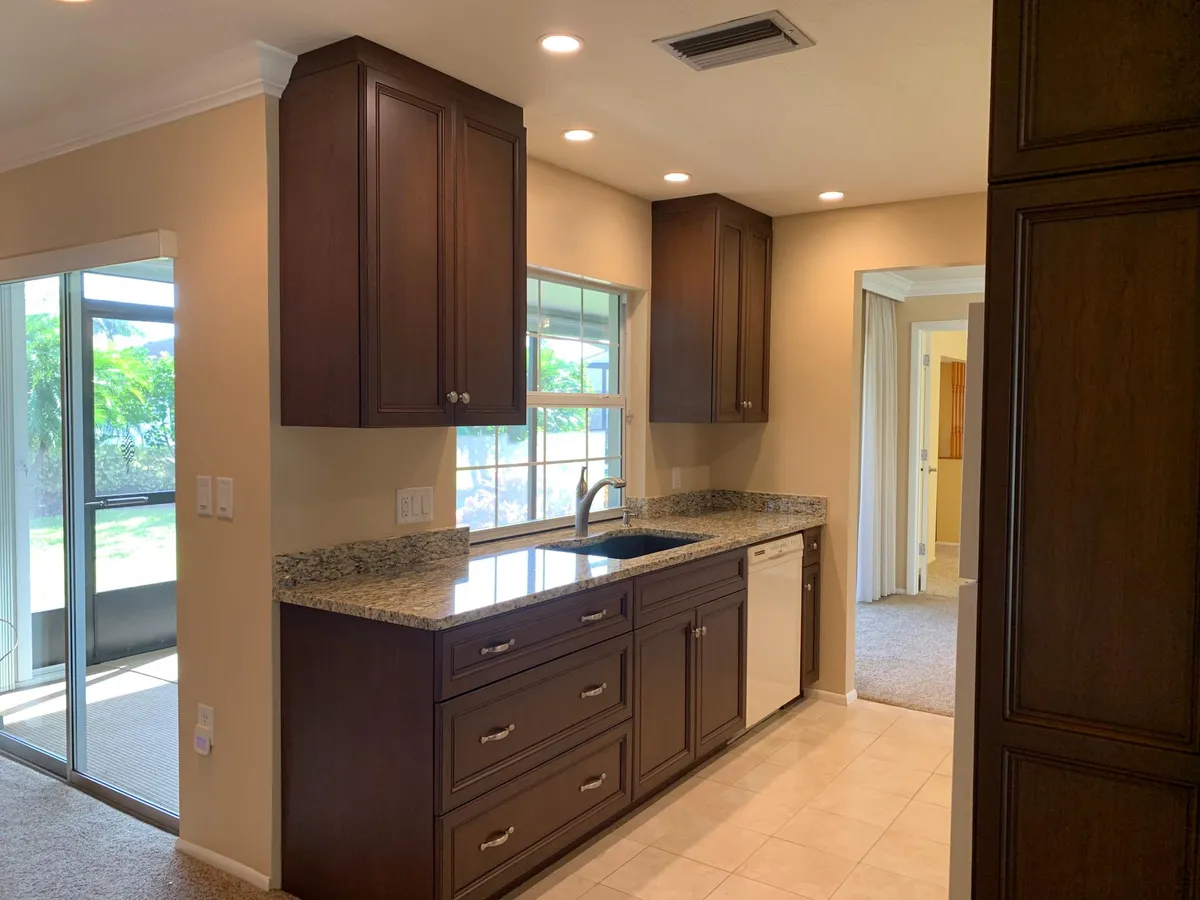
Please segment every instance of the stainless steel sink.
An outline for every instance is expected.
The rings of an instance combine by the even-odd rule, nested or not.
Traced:
[[[569,552],[584,555],[621,559],[629,559],[676,548],[704,540],[708,535],[694,535],[678,534],[672,535],[637,533],[616,533],[579,541],[565,541],[542,545],[541,549]]]

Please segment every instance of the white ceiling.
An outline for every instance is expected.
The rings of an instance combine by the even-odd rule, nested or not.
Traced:
[[[986,183],[991,0],[419,0],[94,0],[84,4],[46,0],[4,0],[3,27],[0,31],[0,144],[6,131],[94,102],[255,39],[298,53],[356,32],[525,107],[530,154],[649,199],[716,191],[775,215],[820,208],[819,190],[845,190],[847,206],[984,190]],[[695,72],[651,43],[653,39],[724,21],[777,7],[817,42],[811,49],[707,72]],[[577,58],[550,58],[535,46],[539,35],[559,29],[578,34],[587,42]],[[599,134],[591,144],[567,144],[559,135],[567,127],[589,127]],[[667,185],[660,176],[671,169],[694,175],[686,186]]]

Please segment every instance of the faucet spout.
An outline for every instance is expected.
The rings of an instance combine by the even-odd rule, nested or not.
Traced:
[[[617,477],[609,476],[599,480],[577,499],[575,518],[575,528],[574,532],[576,537],[584,537],[588,536],[589,517],[592,504],[599,491],[608,486],[620,489],[626,488],[626,480]]]

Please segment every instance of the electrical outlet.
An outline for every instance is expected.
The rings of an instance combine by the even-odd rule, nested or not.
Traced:
[[[214,722],[214,711],[212,707],[202,704],[198,704],[197,711],[197,724],[204,727],[213,728]]]
[[[396,524],[407,524],[433,521],[433,487],[416,488],[398,489],[396,493]]]
[[[210,755],[214,742],[214,712],[212,707],[202,704],[197,705],[197,722],[194,729],[194,748],[197,754],[205,756]]]
[[[671,472],[672,482],[672,489],[677,490],[682,489],[682,468],[677,466],[672,468]]]

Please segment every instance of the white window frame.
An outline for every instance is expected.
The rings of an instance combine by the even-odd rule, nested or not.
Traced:
[[[586,393],[567,393],[527,391],[525,408],[558,408],[621,409],[620,453],[622,477],[628,479],[627,462],[629,412],[626,391],[628,385],[629,357],[627,328],[629,292],[613,284],[562,274],[556,271],[529,267],[527,277],[569,286],[601,291],[617,296],[620,315],[618,338],[618,383],[622,392],[614,394]],[[470,543],[477,544],[560,529],[574,525],[574,515],[567,515],[470,531]],[[609,521],[624,516],[625,506],[616,507],[590,512],[589,522]],[[554,460],[555,465],[577,464],[587,466],[589,459],[575,460]],[[456,481],[458,472],[497,466],[458,467],[456,455]],[[542,463],[535,462],[526,466],[533,469]],[[510,464],[507,468],[517,468],[522,464]]]

